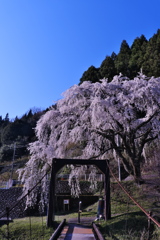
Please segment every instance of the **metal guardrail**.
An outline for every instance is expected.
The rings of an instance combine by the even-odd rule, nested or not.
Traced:
[[[105,240],[98,228],[96,224],[93,222],[92,225],[93,231],[96,239],[99,240]]]
[[[58,226],[54,233],[52,235],[50,239],[48,240],[56,240],[59,236],[62,231],[63,228],[66,222],[66,219],[64,219]]]
[[[0,181],[0,189],[8,189],[15,186],[22,186],[22,185],[21,181],[10,179],[7,181]]]
[[[64,180],[68,180],[69,178],[69,174],[60,174],[56,176],[57,179],[63,181]],[[87,181],[89,177],[89,174],[81,174],[79,177],[79,179],[83,181]],[[104,175],[102,174],[96,174],[96,180],[102,182],[100,181],[104,181]]]

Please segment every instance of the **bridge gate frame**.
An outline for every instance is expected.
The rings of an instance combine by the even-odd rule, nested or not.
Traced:
[[[66,165],[90,165],[94,165],[105,175],[104,180],[104,192],[105,190],[104,199],[104,214],[105,220],[107,220],[111,218],[111,214],[110,197],[110,180],[108,164],[108,160],[94,160],[74,159],[60,159],[54,158],[52,162],[52,168],[50,184],[49,201],[48,211],[47,222],[47,226],[49,227],[53,227],[55,216],[55,189],[56,179],[56,175],[59,170]]]

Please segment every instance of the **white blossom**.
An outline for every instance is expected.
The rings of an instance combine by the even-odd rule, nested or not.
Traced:
[[[25,192],[35,183],[51,166],[53,158],[68,158],[91,159],[89,158],[106,159],[108,156],[108,149],[112,147],[118,155],[123,161],[124,166],[129,173],[135,175],[140,164],[140,160],[143,153],[143,149],[146,143],[160,136],[160,78],[146,78],[141,71],[138,76],[132,80],[127,79],[121,75],[114,77],[112,82],[109,82],[105,79],[95,83],[88,82],[84,82],[80,85],[75,85],[66,91],[63,95],[63,99],[59,100],[54,107],[43,115],[38,122],[35,130],[38,141],[30,144],[29,148],[31,156],[29,161],[21,172],[21,178],[25,183]],[[70,185],[74,185],[77,180],[74,168],[69,179]],[[75,195],[79,195],[80,191],[77,181],[77,192],[73,191]],[[45,180],[44,178],[42,192],[46,190]],[[116,139],[118,135],[121,145],[118,146]],[[73,176],[75,177],[73,182]]]

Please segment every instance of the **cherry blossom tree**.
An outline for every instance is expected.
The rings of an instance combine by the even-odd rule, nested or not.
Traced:
[[[141,172],[141,166],[143,159],[143,151],[146,144],[160,136],[160,78],[147,78],[141,71],[137,77],[131,80],[121,75],[115,76],[111,82],[108,82],[107,79],[103,79],[99,82],[93,83],[85,81],[80,85],[74,85],[63,94],[63,99],[59,100],[54,107],[44,114],[38,122],[35,131],[38,140],[30,144],[29,148],[31,155],[30,159],[24,168],[20,172],[20,177],[25,183],[25,191],[37,181],[47,171],[51,168],[52,159],[57,158],[104,159],[108,159],[108,154],[112,148],[121,160],[126,171],[133,176],[136,182],[139,183],[142,181]],[[46,185],[45,180],[42,182],[43,188],[42,194],[44,195]]]

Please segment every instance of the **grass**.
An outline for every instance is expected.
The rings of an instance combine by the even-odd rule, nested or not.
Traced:
[[[147,220],[143,213],[141,212],[131,212],[133,213],[119,215],[114,217],[106,222],[105,221],[101,221],[99,225],[100,230],[105,238],[105,239],[110,240],[147,240],[145,239],[159,240],[160,238],[160,232],[158,228],[159,227],[154,227],[153,233],[152,233],[149,238],[149,233],[147,229]]]
[[[104,221],[103,220],[100,224],[100,229],[103,234],[106,238],[107,239],[118,239],[137,240],[142,239],[146,240],[148,238],[141,238],[142,234],[144,231],[145,230],[145,234],[147,233],[146,228],[147,224],[147,220],[143,213],[141,212],[133,212],[131,213],[123,214],[112,217],[112,219],[107,221],[107,223]]]
[[[160,230],[153,224],[151,225],[152,229],[152,236],[149,236],[148,229],[147,231],[148,225],[148,220],[145,214],[130,200],[128,196],[124,194],[122,190],[119,187],[117,183],[111,182],[111,207],[112,219],[108,220],[107,222],[103,221],[99,221],[99,226],[100,230],[105,238],[105,239],[110,240],[147,240],[145,239],[160,240]],[[152,201],[148,201],[142,189],[142,186],[138,186],[131,181],[123,182],[123,185],[130,194],[147,212],[151,209],[154,203]]]
[[[110,240],[144,240],[148,239],[148,234],[147,228],[148,224],[148,220],[144,213],[125,195],[116,183],[112,182],[111,185],[111,208],[112,218],[106,222],[102,220],[98,222],[96,222],[99,226],[100,230],[105,238],[105,239]],[[48,240],[52,234],[54,230],[46,227],[46,217],[34,217],[30,218],[26,218],[18,219],[14,219],[13,223],[10,223],[9,226],[10,240]],[[148,212],[155,203],[148,200],[146,197],[142,188],[136,185],[131,181],[123,182],[123,185],[139,204],[140,203]],[[82,210],[81,217],[96,217],[97,209],[97,203],[95,203]],[[77,211],[65,213],[59,212],[55,217],[55,221],[59,223],[64,219],[68,220],[71,218],[77,218]],[[152,238],[150,237],[149,239],[156,240],[160,239],[160,229],[154,225],[152,225],[153,229]],[[7,226],[3,225],[0,229],[0,239],[7,239]],[[30,220],[32,224],[30,228]]]
[[[47,218],[45,215],[42,219],[42,217],[27,217],[18,219],[14,219],[9,225],[9,239],[12,240],[48,240],[51,236],[53,234],[54,230],[53,228],[47,228],[46,225]],[[59,223],[65,218],[67,221],[71,218],[77,218],[77,212],[71,212],[68,214],[64,214],[60,213],[55,216],[55,220],[58,224]],[[0,228],[0,239],[2,240],[6,240],[8,236],[7,230],[7,226],[6,224],[1,227]],[[85,210],[81,213],[81,217],[87,217],[94,216],[96,215],[96,211],[89,211]],[[93,204],[94,208],[95,208],[97,204]]]
[[[106,222],[102,220],[96,223],[99,225],[100,230],[105,238],[105,239],[110,240],[147,240],[145,239],[160,240],[160,229],[153,224],[152,225],[153,232],[151,238],[151,235],[148,239],[148,220],[146,216],[123,192],[120,188],[117,183],[111,182],[111,208],[112,218]],[[144,209],[148,212],[152,208],[155,203],[153,201],[149,201],[145,194],[143,190],[143,186],[138,186],[131,181],[123,182],[124,187]],[[87,208],[82,212],[81,217],[85,217],[96,216],[97,210],[97,202]],[[77,213],[72,213],[65,215],[60,215],[56,216],[57,220],[61,220],[65,218],[68,219],[75,217],[77,217]],[[90,212],[89,209],[93,209]]]
[[[47,228],[46,225],[46,217],[32,217],[30,218],[28,217],[24,218],[16,219],[15,218],[13,222],[9,224],[9,229],[8,228],[7,230],[7,225],[3,225],[0,229],[0,238],[1,240],[5,239],[16,240],[48,240],[51,236],[54,231],[52,228]],[[9,234],[8,235],[8,230],[9,230]]]

